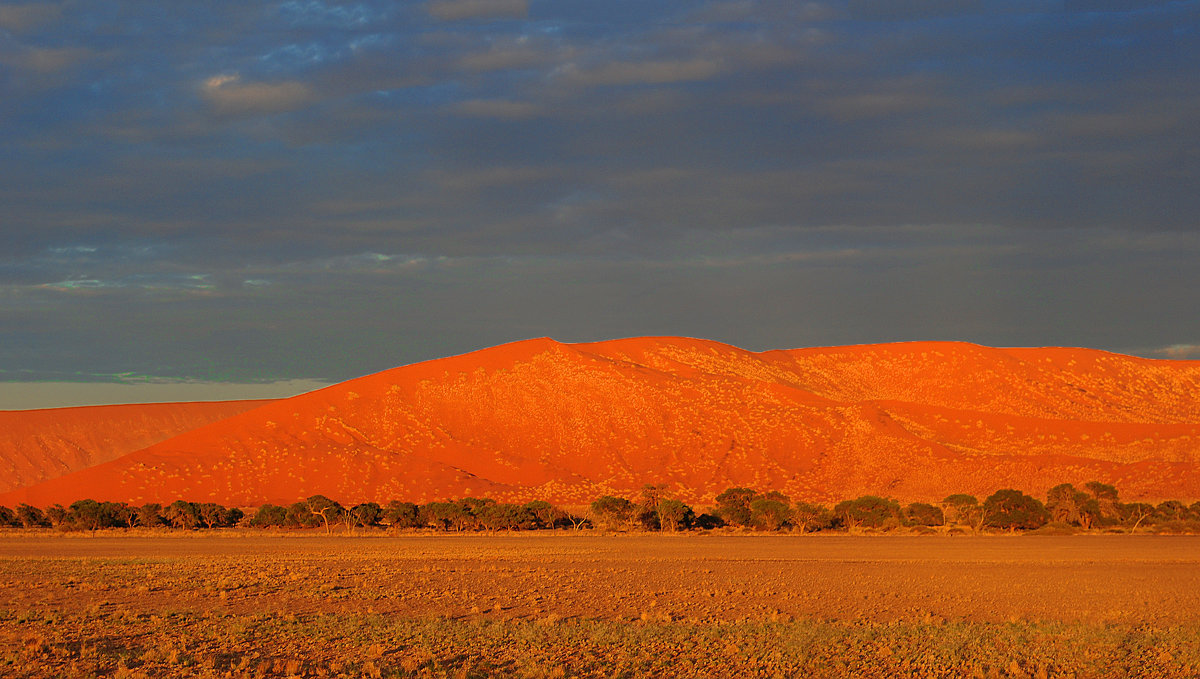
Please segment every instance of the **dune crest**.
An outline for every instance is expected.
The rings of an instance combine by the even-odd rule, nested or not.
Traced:
[[[1150,360],[1085,349],[997,349],[962,343],[925,342],[753,352],[707,340],[661,337],[569,345],[541,338],[397,368],[265,405],[198,428],[100,465],[0,496],[0,504],[65,502],[84,497],[132,502],[213,501],[231,505],[291,502],[319,492],[347,503],[473,496],[583,504],[602,494],[630,494],[646,483],[664,484],[682,499],[701,504],[731,485],[780,490],[797,499],[827,502],[869,493],[905,500],[937,500],[954,491],[984,495],[1005,486],[1040,494],[1056,483],[1096,480],[1117,484],[1125,499],[1200,498],[1200,362]]]

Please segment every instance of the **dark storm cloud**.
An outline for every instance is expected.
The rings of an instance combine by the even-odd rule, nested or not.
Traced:
[[[1200,288],[1196,223],[1200,148],[1200,3],[721,2],[439,0],[413,3],[321,2],[171,4],[99,1],[0,5],[0,322],[7,331],[0,358],[2,376],[136,373],[186,377],[331,379],[532,335],[584,340],[650,333],[702,335],[756,348],[912,339],[964,339],[994,344],[1074,344],[1175,356],[1200,340],[1186,291]]]

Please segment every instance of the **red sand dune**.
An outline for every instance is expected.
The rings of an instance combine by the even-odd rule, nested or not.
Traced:
[[[733,484],[782,490],[795,498],[828,502],[872,492],[902,500],[937,500],[954,491],[984,495],[1006,486],[1041,495],[1056,483],[1115,482],[1125,499],[1199,498],[1200,489],[1200,361],[1149,360],[1084,349],[996,349],[961,343],[903,343],[754,353],[710,341],[676,338],[639,338],[573,346],[542,338],[389,370],[274,403],[201,427],[105,464],[0,496],[0,504],[66,502],[83,497],[136,502],[184,499],[239,505],[288,502],[319,492],[344,502],[430,499],[476,495],[512,500],[542,498],[565,504],[583,504],[604,493],[630,494],[646,483],[665,484],[683,499],[702,504]]]
[[[265,400],[171,403],[96,406],[0,412],[0,492],[31,485],[115,459],[187,431],[240,413],[269,402]]]

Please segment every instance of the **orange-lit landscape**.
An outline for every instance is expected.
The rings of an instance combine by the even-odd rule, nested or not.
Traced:
[[[985,496],[1000,488],[1017,488],[1041,497],[1055,484],[1097,481],[1118,486],[1124,500],[1200,499],[1200,361],[1149,360],[1084,349],[997,349],[962,343],[906,343],[752,353],[716,342],[678,338],[639,338],[584,345],[536,339],[389,370],[288,399],[256,404],[152,406],[43,412],[10,413],[14,477],[0,504],[42,506],[88,498],[137,504],[183,500],[238,506],[293,502],[319,493],[346,504],[484,496],[507,501],[545,500],[562,505],[585,505],[602,494],[627,495],[650,483],[687,502],[702,504],[732,485],[780,491],[797,500],[829,503],[866,494],[933,503],[954,492]],[[105,449],[80,453],[93,467],[65,466],[62,446],[44,444],[47,434],[33,434],[36,418],[51,418],[62,441],[75,430],[72,451],[103,443]],[[103,427],[160,441],[136,451],[132,443],[104,439]],[[141,417],[133,431],[119,419],[135,413]]]

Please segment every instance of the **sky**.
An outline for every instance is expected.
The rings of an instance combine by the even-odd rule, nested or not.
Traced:
[[[181,397],[212,385],[320,385],[405,364],[542,335],[569,342],[647,335],[701,336],[753,350],[915,340],[960,340],[995,346],[1081,346],[1159,358],[1200,358],[1200,2],[891,0],[678,2],[674,0],[435,0],[420,2],[70,0],[0,5],[0,409],[96,401],[77,385],[151,385]]]

